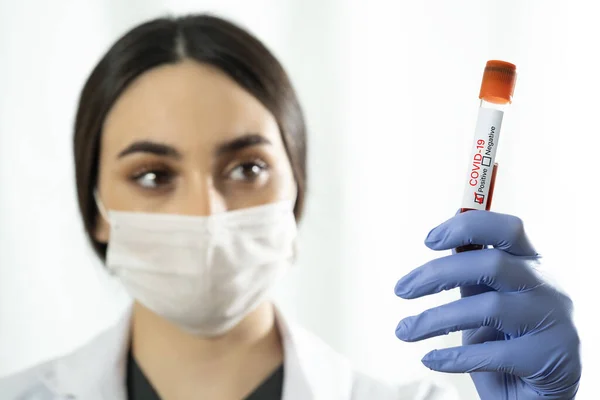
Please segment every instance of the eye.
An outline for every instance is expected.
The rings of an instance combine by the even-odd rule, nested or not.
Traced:
[[[268,165],[263,161],[259,160],[255,160],[255,161],[243,163],[238,165],[229,172],[228,178],[232,180],[237,181],[254,182],[264,174],[268,170]]]
[[[141,187],[145,189],[158,189],[163,188],[171,184],[175,175],[171,171],[163,169],[149,169],[143,170],[135,174],[130,178]]]

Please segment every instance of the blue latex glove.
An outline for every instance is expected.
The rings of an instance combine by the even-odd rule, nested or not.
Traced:
[[[447,250],[468,244],[480,244],[494,247],[482,250],[459,253],[434,260],[412,271],[396,284],[395,293],[402,298],[412,299],[460,286],[462,298],[454,302],[428,310],[419,315],[406,318],[399,323],[395,334],[403,341],[417,341],[457,331],[463,331],[463,346],[429,352],[422,361],[427,367],[437,371],[455,373],[470,373],[480,397],[485,400],[573,399],[578,389],[581,370],[578,335],[572,320],[572,302],[567,296],[543,280],[537,271],[540,258],[525,234],[522,222],[517,217],[484,211],[470,211],[456,216],[430,231],[425,243],[432,250]]]

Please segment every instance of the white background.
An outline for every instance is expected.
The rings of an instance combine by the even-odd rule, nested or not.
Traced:
[[[498,154],[500,164],[493,209],[522,216],[550,275],[573,296],[583,344],[584,372],[579,399],[594,399],[594,376],[599,376],[600,336],[595,328],[599,302],[596,295],[598,252],[597,172],[599,84],[597,55],[600,34],[593,1],[474,1],[243,0],[85,1],[0,0],[0,377],[72,350],[116,320],[126,301],[119,287],[108,281],[87,247],[76,207],[71,149],[72,124],[79,90],[99,57],[117,37],[140,21],[166,13],[212,11],[246,25],[270,46],[291,74],[306,111],[310,129],[310,188],[307,215],[302,227],[302,252],[299,265],[291,272],[279,297],[286,308],[308,327],[369,372],[388,380],[403,381],[425,376],[453,384],[465,399],[477,398],[467,376],[433,374],[420,364],[421,357],[431,349],[459,345],[458,334],[409,345],[396,340],[393,329],[401,318],[456,298],[456,292],[408,302],[394,297],[393,290],[396,280],[436,255],[421,244],[430,229],[454,214],[459,202],[477,113],[479,84],[485,60],[496,58],[516,63],[519,71],[514,103],[505,116]]]

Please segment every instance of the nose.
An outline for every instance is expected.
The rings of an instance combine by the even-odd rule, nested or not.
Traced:
[[[182,196],[179,203],[177,213],[185,215],[202,216],[206,216],[217,213],[226,211],[227,208],[225,200],[219,191],[215,187],[213,181],[210,177],[203,176],[193,179],[187,187]]]

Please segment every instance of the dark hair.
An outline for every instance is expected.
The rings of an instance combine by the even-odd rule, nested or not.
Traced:
[[[293,87],[284,69],[271,52],[253,35],[230,22],[214,16],[202,14],[175,18],[161,18],[143,23],[122,36],[108,51],[93,70],[81,93],[75,122],[74,149],[76,180],[79,206],[87,233],[97,254],[104,260],[107,246],[95,240],[95,233],[98,212],[93,193],[97,184],[100,140],[105,118],[117,99],[133,80],[148,70],[161,65],[178,63],[185,59],[190,59],[216,67],[226,74],[260,101],[274,116],[277,121],[298,188],[298,195],[294,210],[297,220],[301,218],[306,188],[306,129],[303,114]]]

